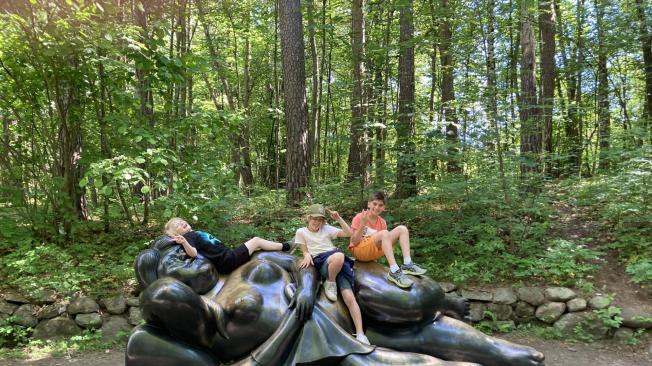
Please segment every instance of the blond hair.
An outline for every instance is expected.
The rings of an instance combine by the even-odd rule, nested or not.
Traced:
[[[181,222],[186,222],[182,218],[176,217],[171,219],[165,224],[164,230],[165,232],[168,236],[173,236],[178,234],[177,230]]]

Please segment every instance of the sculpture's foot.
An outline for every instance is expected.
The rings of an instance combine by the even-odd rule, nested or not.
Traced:
[[[372,353],[363,355],[357,354],[349,355],[342,361],[340,365],[345,366],[397,366],[401,365],[428,366],[480,366],[480,364],[463,362],[445,361],[428,355],[406,352],[401,352],[385,348],[376,348]]]
[[[531,347],[516,344],[500,339],[495,339],[497,351],[500,355],[499,356],[502,361],[501,365],[510,366],[545,366],[544,362],[545,356],[540,352]]]
[[[129,338],[125,355],[125,362],[126,366],[176,366],[180,365],[187,366],[214,366],[220,364],[218,360],[208,352],[173,339],[163,332],[151,326],[145,325],[136,327]]]
[[[446,295],[445,300],[443,312],[444,315],[466,322],[470,322],[470,304],[467,299],[458,296],[450,295]]]

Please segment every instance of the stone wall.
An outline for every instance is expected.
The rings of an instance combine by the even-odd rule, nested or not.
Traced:
[[[612,337],[622,340],[628,340],[636,329],[652,329],[652,314],[645,314],[633,308],[621,308],[622,325],[617,330],[604,325],[603,320],[596,316],[594,310],[606,309],[612,305],[609,297],[600,295],[584,298],[571,289],[562,287],[542,287],[498,288],[493,290],[464,288],[458,288],[450,283],[439,283],[447,293],[462,296],[470,301],[470,320],[476,323],[490,318],[503,329],[514,328],[517,323],[540,322],[551,325],[566,335],[573,336],[575,327],[581,323],[584,331],[594,339],[602,339]],[[30,298],[15,292],[6,292],[0,296],[0,324],[10,317],[14,318],[12,323],[33,329],[32,337],[38,339],[49,339],[64,338],[81,334],[83,329],[100,329],[103,338],[113,338],[120,332],[130,332],[133,327],[141,322],[142,318],[138,298],[133,294],[103,297],[96,299],[84,296],[74,296],[68,299],[60,299],[52,290],[45,290],[36,296]]]
[[[142,321],[138,298],[132,295],[122,295],[106,297],[96,299],[84,296],[74,296],[68,299],[59,299],[53,290],[43,290],[40,294],[30,297],[14,292],[7,292],[0,296],[0,324],[4,322],[11,316],[13,324],[33,328],[32,338],[39,339],[51,339],[66,338],[81,334],[83,329],[97,329],[101,330],[102,337],[108,339],[113,338],[121,332],[129,333],[134,326]]]
[[[634,308],[622,307],[619,313],[610,314],[607,310],[612,304],[611,298],[600,294],[589,297],[580,297],[576,291],[569,288],[561,287],[523,287],[517,288],[505,287],[492,290],[459,288],[450,283],[440,283],[446,292],[467,298],[470,303],[470,317],[472,322],[478,322],[488,319],[495,321],[501,328],[506,329],[514,328],[517,323],[540,322],[551,325],[567,336],[574,336],[576,326],[580,325],[585,335],[597,340],[613,337],[623,341],[630,339],[636,329],[652,329],[652,314],[645,314]],[[608,327],[604,322],[604,317],[608,318],[613,315],[623,317],[619,329]],[[594,310],[602,310],[602,317],[598,316]]]

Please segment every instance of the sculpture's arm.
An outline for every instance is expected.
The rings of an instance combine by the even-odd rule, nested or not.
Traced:
[[[134,268],[139,284],[143,290],[159,278],[166,277],[172,277],[177,279],[188,285],[197,293],[202,294],[207,292],[213,288],[219,279],[217,271],[211,262],[207,259],[200,255],[195,258],[188,257],[180,245],[175,242],[168,236],[163,236],[155,241],[150,248],[143,251],[138,254],[135,261]]]
[[[289,307],[296,307],[296,315],[299,320],[303,321],[309,318],[312,312],[315,302],[319,285],[320,278],[316,270],[313,266],[306,268],[299,268],[297,258],[289,254],[278,252],[265,251],[255,254],[258,259],[270,261],[279,265],[291,274],[296,285],[296,290]]]

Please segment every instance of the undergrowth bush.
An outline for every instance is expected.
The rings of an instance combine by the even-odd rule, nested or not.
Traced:
[[[652,220],[652,157],[652,150],[649,146],[635,151],[627,155],[610,175],[597,177],[586,181],[580,185],[576,185],[579,189],[574,190],[579,205],[588,207],[602,219],[606,227],[610,229],[608,233],[611,240],[609,247],[618,251],[621,261],[625,263],[627,272],[631,274],[633,281],[643,284],[652,284],[652,228],[650,224]]]

